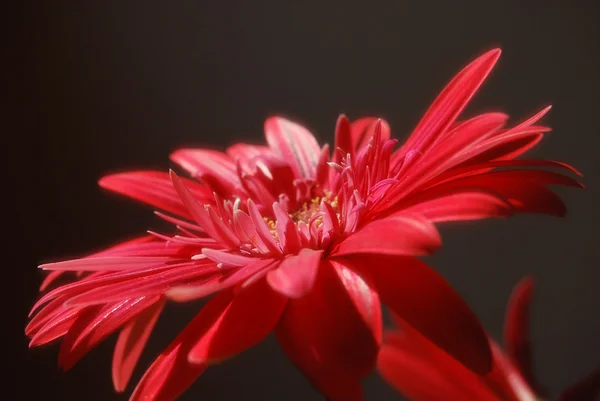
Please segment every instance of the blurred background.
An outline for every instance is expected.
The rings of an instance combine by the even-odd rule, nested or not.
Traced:
[[[553,103],[554,108],[544,121],[555,129],[529,156],[570,162],[584,173],[587,190],[559,190],[570,211],[566,219],[524,215],[508,220],[443,226],[444,248],[429,261],[465,297],[494,337],[500,338],[505,305],[513,285],[524,276],[532,273],[538,280],[532,314],[536,369],[552,395],[600,363],[598,207],[600,203],[599,127],[600,5],[597,1],[262,1],[94,2],[41,2],[24,10],[18,35],[23,85],[14,101],[23,106],[17,131],[8,134],[4,152],[9,165],[8,216],[12,221],[4,270],[9,320],[4,329],[10,335],[6,394],[10,400],[126,400],[129,393],[117,396],[111,388],[110,367],[114,337],[106,341],[66,374],[56,368],[57,345],[29,351],[23,331],[42,276],[37,264],[84,254],[159,225],[149,209],[99,189],[96,181],[105,173],[138,168],[168,169],[168,154],[178,147],[193,146],[221,149],[238,141],[262,143],[262,123],[268,115],[280,114],[307,125],[323,143],[332,143],[334,125],[339,112],[352,118],[373,114],[389,120],[395,137],[405,138],[444,84],[473,57],[497,45],[505,50],[500,62],[465,114],[495,110],[509,113],[514,123]],[[317,400],[321,399],[270,338],[229,362],[210,368],[180,400]],[[200,304],[169,305],[139,365],[133,381],[194,314]],[[365,381],[366,400],[403,400],[375,375]]]

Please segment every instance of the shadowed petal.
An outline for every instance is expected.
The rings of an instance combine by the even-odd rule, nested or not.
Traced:
[[[202,333],[198,333],[199,338],[189,352],[188,359],[191,363],[199,364],[216,362],[234,355],[254,345],[266,337],[272,330],[282,313],[287,301],[286,297],[272,290],[264,279],[240,290],[223,311],[218,315],[205,315],[205,329]]]
[[[188,361],[188,355],[191,348],[196,344],[198,337],[205,333],[213,319],[217,317],[227,308],[233,297],[233,291],[223,291],[212,297],[189,324],[154,362],[146,372],[136,387],[129,401],[173,401],[194,382],[199,375],[206,369],[207,365],[203,364],[193,364]]]
[[[415,258],[384,255],[357,255],[347,261],[353,265],[370,273],[383,303],[387,305],[392,311],[435,344],[440,347],[476,373],[486,373],[491,370],[492,360],[490,348],[487,337],[478,319],[456,291],[437,273],[424,263]]]
[[[125,390],[139,358],[164,306],[164,299],[149,307],[124,326],[120,333],[114,351],[112,365],[112,374],[113,386],[117,392],[121,392]]]
[[[581,380],[570,386],[561,393],[557,401],[593,401],[597,400],[600,393],[600,367],[598,367],[590,374]]]
[[[377,367],[379,372],[387,382],[408,398],[415,401],[501,401],[485,384],[482,377],[469,370],[449,355],[437,347],[409,326],[403,325],[398,331],[386,332],[384,343],[379,353]]]
[[[504,328],[504,340],[506,351],[520,373],[531,387],[539,391],[540,389],[535,378],[533,367],[533,358],[530,337],[530,309],[534,286],[533,277],[529,276],[521,280],[515,287],[511,295],[507,309]]]
[[[112,333],[129,321],[129,320],[159,301],[159,297],[151,296],[129,299],[113,304],[109,304],[105,306],[95,305],[83,308],[62,341],[59,356],[59,364],[66,370],[70,369],[73,365],[91,349]]]
[[[331,400],[358,400],[362,398],[358,389],[358,378],[368,374],[374,366],[381,338],[382,325],[379,299],[366,274],[358,274],[347,267],[338,263],[322,262],[315,284],[310,292],[298,300],[291,300],[276,329],[277,338],[287,355],[323,394]],[[357,389],[351,391],[349,385]]]

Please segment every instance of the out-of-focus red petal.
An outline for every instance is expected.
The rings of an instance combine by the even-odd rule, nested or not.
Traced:
[[[600,366],[597,369],[581,380],[570,386],[561,393],[557,401],[596,401],[600,394]]]
[[[289,162],[297,178],[315,178],[320,150],[318,143],[312,134],[305,128],[298,124],[280,117],[271,117],[266,120],[264,126],[266,139],[272,150],[276,155]]]
[[[540,390],[534,375],[532,348],[530,338],[530,312],[534,286],[534,280],[531,275],[522,279],[514,288],[509,301],[506,313],[504,328],[504,342],[507,353],[521,374],[533,389]]]
[[[143,202],[162,210],[190,219],[191,217],[172,184],[168,173],[151,171],[135,171],[108,175],[99,180],[99,185],[104,188]],[[204,187],[190,180],[184,180],[186,185],[195,198],[206,203],[213,203],[212,191],[208,187]]]
[[[470,369],[478,373],[488,373],[493,365],[490,347],[486,334],[478,319],[458,293],[437,273],[427,265],[416,258],[385,255],[355,255],[349,262],[369,272],[372,276],[377,290],[382,300],[392,311],[435,344],[457,359]]]
[[[135,367],[159,316],[164,306],[164,300],[161,300],[148,308],[130,321],[121,331],[118,338],[113,355],[112,368],[112,374],[113,386],[117,392],[121,392],[125,390]]]
[[[482,378],[489,388],[502,396],[502,400],[511,401],[534,401],[538,398],[539,394],[535,394],[533,390],[528,385],[510,359],[496,342],[490,338],[490,345],[492,350],[493,362],[493,367],[491,371]]]
[[[423,255],[432,253],[441,246],[441,240],[438,232],[433,224],[428,220],[417,215],[405,214],[399,214],[371,222],[346,238],[332,251],[332,256],[339,256],[355,254],[380,254],[403,255]]]
[[[205,315],[204,331],[197,333],[198,339],[188,353],[188,359],[191,363],[198,364],[215,362],[232,356],[254,345],[263,339],[271,332],[278,321],[285,307],[287,301],[286,297],[271,289],[265,280],[260,280],[240,290],[222,312],[217,315]]]
[[[434,345],[415,330],[405,325],[398,331],[386,332],[384,343],[379,353],[377,367],[384,379],[400,392],[410,399],[416,401],[500,401],[503,399],[496,396],[492,390],[487,387],[481,376],[469,370],[449,355]]]
[[[367,374],[373,369],[380,343],[382,326],[379,299],[371,284],[367,274],[359,274],[342,264],[323,261],[317,279],[311,291],[299,300],[291,300],[277,327],[275,332],[282,347],[288,356],[311,381],[316,388],[332,401],[362,400],[358,379]]]
[[[323,251],[317,251],[309,249],[302,249],[299,254],[290,256],[283,260],[277,269],[271,270],[267,275],[267,280],[272,288],[285,295],[292,298],[299,298],[303,296],[311,290],[317,276],[318,269]]]

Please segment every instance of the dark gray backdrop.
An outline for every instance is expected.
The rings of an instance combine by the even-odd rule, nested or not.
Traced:
[[[124,400],[128,397],[114,395],[110,383],[111,338],[65,375],[56,368],[57,345],[29,351],[22,330],[42,276],[35,268],[39,262],[78,255],[157,225],[149,209],[101,191],[95,183],[102,174],[125,168],[169,168],[168,153],[180,146],[201,146],[221,148],[240,140],[261,143],[263,118],[279,112],[308,125],[322,142],[331,142],[335,120],[340,111],[352,117],[373,113],[388,119],[397,138],[405,137],[446,81],[474,56],[497,45],[505,49],[501,61],[466,114],[500,109],[520,120],[551,102],[555,107],[545,121],[555,129],[531,156],[569,161],[585,173],[588,190],[560,190],[570,210],[566,219],[534,216],[444,227],[444,249],[430,261],[465,297],[494,336],[500,336],[505,303],[513,285],[525,274],[535,274],[538,286],[533,309],[533,332],[539,376],[553,393],[600,363],[598,243],[599,169],[598,160],[599,28],[600,7],[593,1],[517,1],[422,1],[250,1],[122,2],[41,2],[25,10],[19,35],[24,83],[18,97],[24,112],[4,151],[10,164],[8,198],[12,204],[7,217],[18,219],[5,231],[12,232],[7,253],[5,291],[10,297],[8,359],[8,393],[18,388],[13,400]],[[320,398],[270,339],[227,363],[208,370],[181,400],[316,400]],[[146,366],[198,309],[198,304],[169,306],[140,365]],[[367,399],[380,401],[401,399],[375,375],[366,382]]]

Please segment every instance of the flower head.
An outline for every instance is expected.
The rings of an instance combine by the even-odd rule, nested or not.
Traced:
[[[444,401],[448,400],[465,401],[475,400],[484,401],[533,401],[547,399],[546,393],[535,378],[532,363],[532,349],[529,336],[529,316],[533,287],[532,277],[527,277],[516,286],[511,297],[507,311],[504,332],[505,351],[490,337],[493,354],[493,370],[485,376],[475,374],[399,319],[400,330],[394,330],[387,333],[379,355],[378,368],[383,377],[398,390],[414,401]],[[559,401],[594,401],[600,393],[600,366],[588,376],[563,391],[558,398]]]
[[[515,127],[506,129],[506,114],[488,113],[460,122],[456,119],[496,62],[501,51],[493,50],[476,59],[457,75],[434,102],[408,140],[397,150],[386,121],[366,117],[352,122],[342,115],[337,121],[334,147],[320,146],[308,129],[280,117],[269,118],[264,126],[268,146],[237,144],[222,152],[200,149],[180,149],[170,156],[191,178],[181,177],[174,172],[134,171],[102,177],[100,186],[152,205],[159,217],[174,225],[173,233],[154,233],[84,258],[41,266],[52,271],[46,284],[64,271],[78,272],[78,280],[46,293],[34,307],[35,315],[26,330],[35,346],[63,336],[59,361],[67,369],[110,333],[120,330],[113,363],[114,388],[122,392],[166,300],[184,302],[213,295],[199,313],[147,371],[134,392],[131,400],[172,400],[209,366],[243,351],[274,331],[284,351],[322,393],[332,400],[361,400],[359,379],[373,369],[382,339],[381,303],[385,304],[414,328],[476,373],[489,371],[492,359],[487,338],[474,314],[442,278],[415,257],[436,251],[442,241],[433,223],[507,216],[520,211],[564,215],[564,204],[546,185],[553,184],[579,186],[577,181],[559,173],[529,168],[543,166],[575,171],[559,162],[514,159],[536,144],[548,129],[536,124],[547,109]]]

